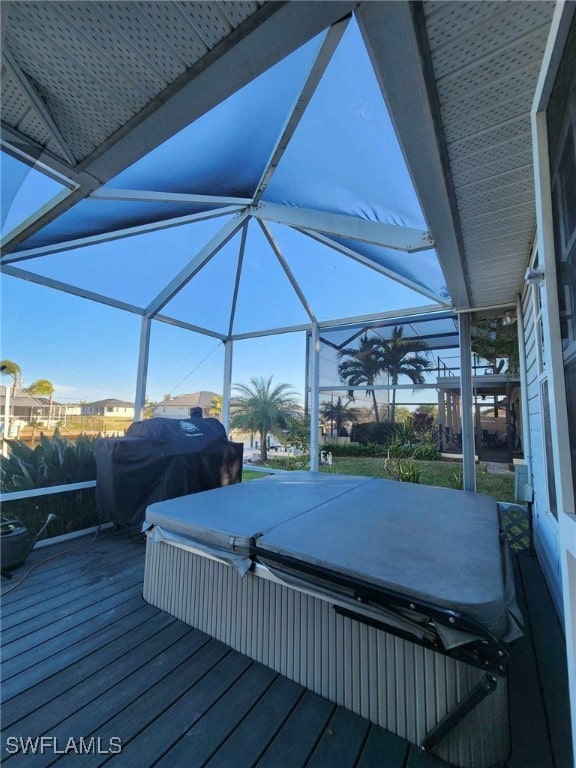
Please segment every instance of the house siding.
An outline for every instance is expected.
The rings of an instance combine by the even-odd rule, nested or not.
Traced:
[[[527,390],[526,394],[528,407],[529,426],[524,439],[530,441],[531,468],[532,484],[534,489],[533,512],[533,524],[534,542],[557,612],[562,615],[563,606],[558,534],[558,523],[550,509],[548,490],[547,460],[546,456],[541,394],[541,377],[538,356],[538,341],[535,287],[530,285],[525,291],[522,302],[525,343]]]

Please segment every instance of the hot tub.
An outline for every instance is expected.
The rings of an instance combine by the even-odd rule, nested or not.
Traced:
[[[148,531],[144,596],[149,602],[335,702],[463,768],[486,768],[506,759],[509,749],[506,673],[510,642],[520,634],[520,615],[515,602],[507,552],[502,543],[496,501],[480,494],[368,478],[294,472],[150,505],[144,523]]]

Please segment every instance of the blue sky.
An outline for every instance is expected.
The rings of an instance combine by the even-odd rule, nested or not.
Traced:
[[[424,228],[425,223],[357,26],[351,22],[266,190],[265,201],[349,214],[385,223]],[[53,381],[60,402],[134,397],[140,327],[139,316],[4,275],[1,287],[2,311],[1,355],[20,364],[25,385],[40,377]],[[317,37],[112,180],[107,187],[244,196],[253,192],[284,122],[289,115],[324,36]],[[144,307],[228,220],[215,219],[21,262],[21,268]],[[430,304],[430,300],[289,228],[270,223],[270,231],[320,321]],[[151,399],[203,389],[222,391],[223,348],[218,339],[153,322],[147,392]],[[256,221],[249,225],[234,331],[241,333],[308,322],[306,315]],[[228,308],[233,293],[240,238],[238,233],[163,310],[166,315],[222,333],[228,332]],[[304,333],[235,342],[233,382],[262,376],[289,383],[298,393],[304,393]],[[2,153],[2,234],[6,234],[62,189],[57,183]],[[27,247],[60,239],[64,233],[88,234],[109,216],[121,227],[150,215],[149,204],[85,200],[31,241]],[[438,292],[443,281],[434,251],[406,255],[372,246],[366,255],[378,263],[424,281]]]

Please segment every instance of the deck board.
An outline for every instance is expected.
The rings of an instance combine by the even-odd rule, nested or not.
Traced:
[[[145,603],[141,596],[144,547],[119,532],[106,531],[80,549],[61,545],[32,552],[26,564],[3,589],[11,590],[2,603],[7,616],[2,694],[4,736],[53,736],[65,742],[69,736],[97,736],[105,746],[113,736],[122,738],[122,752],[82,755],[82,766],[145,767],[184,768],[305,768],[440,768],[444,763],[434,760],[406,741],[333,704]],[[562,636],[536,560],[524,562],[521,555],[517,575],[521,587],[529,589],[528,602],[520,590],[519,599],[528,618],[528,635],[515,645],[509,671],[513,750],[510,768],[569,768],[570,748],[565,738],[568,721],[566,681],[558,661],[563,652]],[[33,757],[33,766],[74,766],[80,761],[76,754],[61,755],[51,752]],[[30,756],[3,754],[9,768],[30,765]],[[11,589],[30,567],[43,561],[16,590]]]
[[[549,737],[555,768],[572,768],[572,741],[570,723],[566,716],[569,706],[568,676],[565,653],[564,637],[545,582],[540,576],[540,567],[535,556],[522,555],[518,559],[521,576],[525,588],[526,612],[530,627],[531,636],[538,655],[538,682],[541,688],[543,703],[547,720]]]

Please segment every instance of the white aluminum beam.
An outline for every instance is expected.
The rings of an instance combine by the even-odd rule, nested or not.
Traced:
[[[273,174],[282,158],[291,139],[302,118],[311,99],[351,18],[347,17],[333,25],[328,32],[294,107],[291,112],[269,160],[257,188],[254,198],[255,205],[260,201]]]
[[[448,306],[445,300],[433,292],[428,290],[424,287],[375,262],[363,255],[346,246],[342,245],[319,233],[296,228],[300,232],[348,257],[349,257],[361,264],[368,267],[381,274],[444,306]]]
[[[228,332],[228,338],[232,337],[234,323],[236,312],[237,303],[243,263],[247,235],[248,221],[246,221],[243,227],[236,272],[234,288],[230,312]]]
[[[393,124],[401,146],[427,222],[434,237],[437,252],[452,300],[457,308],[466,308],[471,306],[464,268],[464,248],[444,137],[439,125],[439,109],[435,92],[434,76],[427,52],[423,50],[411,2],[374,2],[360,3],[356,16]]]
[[[520,374],[520,385],[522,432],[522,447],[528,474],[528,483],[533,487],[532,450],[529,430],[530,432],[530,419],[528,397],[528,382],[524,320],[521,296],[518,296],[516,306],[517,327]]]
[[[416,252],[433,248],[434,243],[429,233],[423,230],[382,223],[347,215],[272,203],[259,203],[250,211],[256,218],[273,221],[299,228],[370,243],[406,252]]]
[[[152,317],[158,313],[193,277],[238,231],[242,227],[247,214],[240,214],[227,223],[153,300],[146,309],[146,314]]]
[[[306,331],[309,331],[311,327],[311,323],[273,328],[237,334],[233,334],[230,339],[236,341],[275,335],[280,335],[290,333],[294,333]]]
[[[473,389],[471,351],[470,320],[470,314],[464,313],[459,316],[460,356],[460,367],[462,440],[463,462],[463,490],[476,491],[475,454],[473,408]]]
[[[153,319],[156,321],[196,333],[208,336],[224,342],[226,340],[226,336],[215,331],[169,316],[162,314],[156,314]]]
[[[10,73],[24,94],[32,111],[60,150],[64,159],[71,165],[75,165],[76,161],[61,132],[54,120],[47,107],[36,90],[30,82],[6,47],[5,46],[2,55],[2,63]]]
[[[10,154],[31,167],[35,168],[56,181],[71,188],[81,186],[85,183],[99,184],[99,182],[84,172],[79,172],[74,164],[70,164],[44,147],[38,144],[12,127],[2,122],[0,143],[2,150]]]
[[[228,435],[230,426],[230,408],[232,396],[232,373],[233,351],[233,342],[229,339],[224,343],[225,349],[224,364],[223,387],[222,412],[221,416],[224,429]]]
[[[308,315],[312,323],[318,323],[309,303],[301,289],[296,279],[281,252],[276,242],[268,228],[262,221],[259,221],[260,226],[282,268],[288,279],[293,289],[297,295],[304,309]]]
[[[317,325],[313,323],[312,327],[310,351],[310,431],[310,471],[318,472],[319,466],[319,434],[318,436],[320,389],[319,385],[320,347],[319,330]]]
[[[424,305],[399,312],[398,310],[393,310],[386,312],[321,321],[318,324],[321,330],[335,330],[343,326],[366,325],[375,324],[384,321],[391,325],[396,319],[399,323],[409,319],[413,322],[421,320],[444,319],[453,317],[452,312],[444,309],[440,309],[435,305]]]
[[[141,323],[141,332],[140,339],[136,389],[134,411],[134,420],[139,421],[143,420],[144,416],[146,392],[150,341],[151,323],[150,318],[143,316]]]
[[[12,254],[4,254],[1,258],[2,264],[10,264],[56,253],[61,253],[67,251],[130,237],[136,235],[140,235],[219,217],[236,214],[242,211],[242,207],[232,206],[201,213],[191,214],[184,216],[122,229],[100,234],[88,236],[64,242],[25,250]]]
[[[135,305],[108,297],[98,293],[62,282],[57,280],[36,274],[15,267],[4,265],[2,268],[2,273],[40,285],[44,286],[99,303],[139,315],[144,315],[144,309]]]
[[[207,195],[138,190],[107,188],[102,187],[89,194],[90,199],[114,201],[155,202],[184,203],[230,206],[245,206],[251,204],[251,198],[228,197]]]
[[[99,180],[99,185],[104,184],[152,150],[216,106],[256,77],[354,9],[357,0],[324,0],[323,2],[305,3],[284,2],[266,3],[197,63],[189,68],[164,91],[79,164],[79,168]],[[6,247],[11,248],[22,242],[69,208],[72,202],[66,200],[43,218],[32,223],[9,242]],[[94,190],[84,188],[75,199],[81,199]]]
[[[425,383],[423,384],[400,384],[394,385],[390,384],[374,385],[370,385],[369,389],[376,391],[401,390],[412,390],[431,389],[438,390],[438,383],[429,384]],[[364,391],[367,389],[366,385],[353,386],[345,385],[336,385],[332,386],[326,385],[320,386],[320,391],[348,391],[352,390],[359,391]]]

